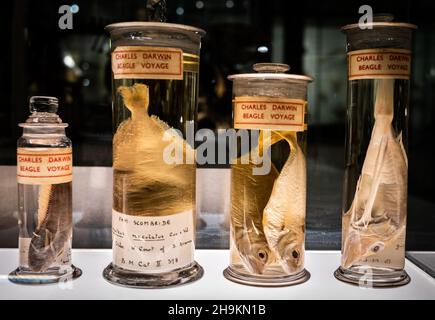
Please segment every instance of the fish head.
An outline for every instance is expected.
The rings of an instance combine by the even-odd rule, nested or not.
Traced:
[[[292,274],[298,272],[303,268],[304,264],[304,241],[303,236],[299,237],[295,236],[294,232],[286,231],[284,235],[280,239],[277,247],[283,269],[289,274]]]
[[[147,109],[149,104],[149,91],[148,86],[140,83],[137,83],[132,86],[120,86],[116,89],[121,95],[123,99],[125,106],[132,112],[142,109]]]
[[[263,243],[253,243],[255,244],[251,244],[251,253],[247,255],[247,260],[249,260],[249,264],[251,267],[254,273],[261,274],[263,273],[265,269],[269,262],[271,255],[270,249],[268,248],[267,244]]]
[[[269,263],[271,259],[271,252],[266,242],[264,241],[254,241],[252,242],[248,236],[243,236],[245,237],[240,238],[235,241],[237,246],[238,253],[246,268],[251,272],[257,274],[262,274]]]
[[[349,268],[354,265],[362,259],[380,252],[385,248],[385,243],[377,238],[376,236],[368,236],[360,235],[359,232],[351,232],[348,236],[344,243],[342,254],[342,266],[345,268]]]

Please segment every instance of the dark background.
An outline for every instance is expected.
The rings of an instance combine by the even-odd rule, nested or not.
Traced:
[[[251,71],[252,64],[259,62],[282,62],[290,64],[292,73],[308,74],[315,77],[315,82],[309,86],[308,177],[307,247],[312,248],[339,248],[341,228],[341,186],[344,164],[344,127],[346,104],[346,65],[345,36],[339,31],[342,25],[359,21],[358,7],[370,3],[375,13],[393,13],[397,21],[410,22],[419,25],[412,44],[414,50],[410,115],[408,249],[415,250],[435,250],[435,224],[434,149],[435,55],[435,1],[334,1],[234,0],[192,1],[168,0],[167,22],[187,24],[203,28],[207,33],[202,45],[198,125],[210,129],[227,128],[231,125],[231,83],[225,78],[230,74]],[[10,183],[1,177],[5,166],[15,165],[16,140],[21,133],[17,125],[28,117],[28,98],[33,95],[51,95],[60,98],[60,114],[63,120],[69,123],[68,136],[74,141],[74,166],[111,166],[111,143],[112,133],[109,37],[104,30],[105,25],[115,22],[144,20],[147,14],[145,1],[88,0],[84,1],[15,0],[2,2],[0,14],[2,49],[0,55],[0,185]],[[79,12],[73,15],[73,30],[62,30],[58,27],[59,7],[64,4],[79,6]],[[8,200],[0,193],[0,204]]]

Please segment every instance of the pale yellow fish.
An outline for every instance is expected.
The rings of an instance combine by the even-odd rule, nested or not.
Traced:
[[[284,271],[288,274],[293,274],[302,270],[304,265],[305,216],[306,206],[306,164],[305,157],[297,141],[297,136],[295,132],[285,131],[273,131],[271,140],[276,141],[283,139],[287,141],[290,147],[290,154],[279,175],[274,184],[270,198],[264,210],[263,219],[263,226],[267,241],[270,247],[279,261]]]
[[[378,81],[378,85],[374,111],[375,122],[360,177],[358,181],[354,199],[349,210],[345,215],[343,224],[344,232],[342,259],[342,266],[348,268],[356,264],[363,259],[381,251],[390,243],[399,237],[404,230],[406,222],[407,184],[407,158],[400,135],[396,137],[392,124],[394,112],[393,106],[394,92],[394,79],[383,79]]]
[[[131,117],[120,124],[114,136],[113,143],[114,191],[114,209],[120,212],[133,215],[166,215],[193,210],[195,186],[195,164],[169,164],[164,162],[163,157],[165,148],[171,143],[177,143],[183,150],[183,161],[189,157],[194,159],[194,149],[181,137],[174,135],[167,141],[162,138],[170,127],[156,116],[149,116],[148,112],[149,100],[149,94],[148,87],[143,84],[137,83],[130,87],[120,86],[117,90],[121,95],[125,105],[131,112]]]
[[[262,226],[263,211],[270,196],[273,184],[278,175],[276,168],[272,165],[270,172],[264,175],[253,175],[253,168],[260,166],[253,163],[252,157],[259,154],[259,149],[262,145],[262,135],[260,135],[258,146],[251,153],[249,164],[242,164],[240,158],[236,159],[236,163],[231,166],[231,229],[233,242],[244,265],[251,272],[257,274],[262,274],[273,259],[272,254],[268,246]]]

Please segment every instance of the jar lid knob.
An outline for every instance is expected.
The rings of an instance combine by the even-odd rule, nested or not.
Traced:
[[[290,66],[288,64],[276,63],[257,63],[253,65],[253,69],[257,72],[262,73],[284,73],[290,70]]]
[[[394,19],[394,15],[390,13],[378,13],[373,15],[373,22],[392,22]]]
[[[58,107],[58,100],[56,97],[44,96],[32,96],[30,99],[29,108],[31,113],[37,112],[56,113],[57,113]]]

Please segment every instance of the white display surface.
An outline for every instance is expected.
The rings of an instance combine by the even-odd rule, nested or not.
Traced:
[[[73,249],[73,263],[83,270],[83,276],[67,284],[40,285],[35,286],[11,284],[7,278],[8,273],[18,266],[18,249],[0,249],[0,299],[143,299],[147,300],[168,299],[193,299],[197,300],[218,299],[232,300],[237,299],[257,300],[274,299],[294,300],[299,299],[427,299],[435,299],[435,280],[408,260],[406,262],[406,270],[411,278],[411,283],[402,287],[387,289],[365,289],[343,283],[334,278],[333,273],[339,264],[341,254],[337,251],[306,251],[306,267],[311,274],[311,279],[307,282],[296,286],[275,288],[266,288],[245,286],[228,281],[223,277],[222,272],[227,266],[229,261],[229,250],[199,250],[195,252],[196,261],[204,267],[205,273],[204,277],[196,282],[178,287],[158,290],[152,289],[136,289],[126,288],[109,284],[102,276],[102,271],[111,261],[112,257],[111,250],[103,249]]]

